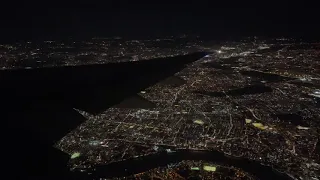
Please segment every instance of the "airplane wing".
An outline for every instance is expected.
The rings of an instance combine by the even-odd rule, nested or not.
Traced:
[[[32,177],[46,179],[50,178],[55,179],[59,178],[64,180],[69,171],[66,165],[69,159],[68,155],[52,147],[52,145],[73,129],[86,120],[82,115],[78,113],[75,109],[79,109],[92,114],[97,114],[131,96],[164,79],[173,75],[184,68],[186,64],[190,63],[199,59],[207,54],[203,52],[199,52],[185,55],[167,58],[163,58],[141,61],[118,63],[113,63],[101,65],[89,65],[81,66],[15,70],[4,70],[0,71],[0,78],[1,86],[0,95],[2,107],[0,111],[2,115],[5,124],[3,133],[5,150],[3,163],[5,163],[6,168],[6,172],[10,173],[12,179],[21,179],[27,177]]]

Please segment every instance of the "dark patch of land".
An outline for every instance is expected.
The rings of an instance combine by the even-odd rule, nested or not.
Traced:
[[[233,89],[228,91],[222,92],[216,92],[198,91],[193,92],[195,93],[205,95],[213,97],[225,97],[226,95],[233,96],[237,96],[254,94],[258,94],[268,92],[272,92],[272,88],[264,85],[262,84],[255,84],[257,85],[252,85],[246,86],[242,88]]]
[[[240,73],[243,75],[247,76],[252,77],[258,78],[265,81],[274,82],[279,82],[283,81],[294,80],[293,78],[285,77],[275,74],[268,73],[256,71],[241,71]]]
[[[320,49],[320,45],[318,44],[293,44],[295,45],[291,45],[291,46],[287,48],[290,50],[307,50],[318,49],[318,50]]]
[[[305,121],[302,116],[297,113],[280,113],[273,115],[273,116],[277,118],[283,122],[291,124],[298,126],[299,125],[304,126],[308,126],[308,125]]]
[[[231,90],[227,92],[228,95],[233,96],[239,96],[243,95],[258,94],[268,92],[272,92],[272,88],[264,85],[262,84],[258,84],[256,85],[252,85],[241,88]]]
[[[237,63],[240,58],[239,56],[235,56],[231,57],[218,60],[226,64],[233,63]]]
[[[300,86],[308,87],[315,88],[320,88],[320,85],[319,84],[315,84],[311,82],[306,82],[295,80],[297,81],[291,81],[290,84],[294,84]]]
[[[10,70],[4,70],[0,71],[0,78],[1,86],[0,90],[1,106],[0,112],[2,116],[3,128],[2,132],[5,139],[3,143],[7,146],[3,149],[6,156],[1,160],[5,166],[4,171],[11,175],[12,179],[71,179],[67,166],[68,156],[52,147],[53,144],[85,120],[85,118],[72,108],[76,108],[94,114],[99,113],[110,107],[119,103],[123,100],[134,95],[152,85],[157,83],[183,69],[185,65],[203,57],[207,53],[200,52],[187,55],[165,58],[160,58],[146,61],[119,63],[99,65],[90,65],[71,67],[61,67],[34,69]],[[83,177],[78,177],[75,179],[80,179]]]
[[[320,108],[320,98],[316,98],[316,107]]]
[[[279,50],[285,47],[286,46],[280,45],[277,45],[273,46],[269,47],[271,48],[263,49],[256,50],[258,51],[255,53],[260,54],[266,53],[273,52],[274,52]]]
[[[195,91],[192,93],[201,94],[199,95],[204,95],[214,97],[224,97],[227,95],[223,92],[216,92],[202,91]]]
[[[131,97],[124,100],[118,104],[112,107],[119,108],[144,108],[142,109],[155,108],[156,106],[156,105],[150,101],[138,95],[135,95]]]
[[[159,83],[159,84],[164,85],[170,86],[173,87],[178,87],[185,84],[186,83],[185,80],[179,77],[175,76],[170,76],[172,77],[167,78]]]
[[[217,69],[224,70],[233,69],[227,65],[221,64],[223,63],[213,62],[209,62],[207,63],[203,63],[203,65],[207,67]]]
[[[202,65],[209,68],[213,68],[223,70],[233,70],[233,68],[231,67],[239,66],[239,61],[240,57],[236,56],[235,57],[231,57],[222,59],[217,59],[217,60],[204,63]]]

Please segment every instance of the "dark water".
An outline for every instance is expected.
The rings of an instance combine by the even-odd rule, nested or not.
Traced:
[[[272,92],[272,88],[269,87],[262,84],[258,84],[254,85],[246,86],[242,88],[233,89],[225,92],[215,92],[199,91],[195,91],[194,93],[211,96],[212,97],[223,97],[227,95],[232,96],[237,96],[254,94],[258,94],[268,92]]]
[[[124,99],[129,97],[171,76],[185,68],[186,64],[190,63],[204,57],[207,53],[201,52],[185,55],[166,58],[159,58],[146,61],[115,63],[96,65],[91,65],[71,67],[64,67],[46,68],[26,70],[10,70],[0,71],[0,75],[2,83],[1,95],[6,95],[3,99],[14,106],[22,101],[29,103],[38,99],[59,101],[63,104],[95,114],[101,112],[109,107],[119,103]]]
[[[119,103],[125,99],[133,96],[143,90],[169,77],[182,70],[187,64],[195,61],[205,56],[205,52],[200,52],[187,55],[165,58],[159,58],[146,61],[119,63],[114,63],[99,65],[90,65],[71,67],[63,67],[13,70],[1,70],[0,75],[1,85],[0,92],[2,107],[0,110],[2,116],[1,119],[4,126],[2,131],[6,138],[4,144],[8,144],[4,150],[6,156],[1,160],[6,166],[4,171],[9,172],[15,176],[20,176],[20,178],[11,177],[15,179],[43,179],[70,179],[63,177],[69,172],[67,167],[68,157],[63,152],[56,153],[52,146],[60,139],[73,129],[86,120],[86,119],[73,108],[80,109],[92,114],[96,114]],[[152,105],[138,98],[130,102],[134,105],[138,102],[147,106]],[[21,146],[26,156],[17,156],[21,151]]]
[[[92,170],[92,176],[96,178],[103,177],[114,177],[127,176],[138,173],[144,172],[157,167],[161,166],[165,166],[171,163],[179,162],[183,160],[201,160],[219,164],[223,165],[236,167],[241,169],[259,178],[268,180],[273,179],[290,179],[287,175],[277,172],[270,167],[262,165],[257,162],[245,159],[239,158],[233,158],[225,156],[223,153],[216,151],[199,151],[183,150],[179,150],[174,153],[166,153],[164,152],[135,159],[128,160],[110,164],[97,166],[93,172]]]

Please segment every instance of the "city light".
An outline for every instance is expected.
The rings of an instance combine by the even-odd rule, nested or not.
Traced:
[[[123,101],[136,97],[131,102],[132,108],[117,106],[117,103],[109,104],[99,112],[71,109],[83,116],[84,122],[56,143],[55,147],[68,154],[70,158],[69,166],[73,169],[89,169],[97,166],[120,162],[130,159],[141,158],[161,154],[172,156],[182,151],[195,152],[199,151],[220,152],[233,158],[244,159],[268,166],[273,166],[291,176],[306,179],[315,179],[320,166],[316,160],[320,157],[317,149],[319,145],[318,123],[320,94],[319,85],[319,43],[297,42],[286,39],[279,41],[275,39],[232,41],[226,41],[218,44],[191,39],[186,43],[176,37],[141,39],[135,40],[115,37],[115,38],[96,38],[87,40],[57,41],[53,40],[45,41],[39,45],[35,42],[22,42],[0,45],[1,67],[5,72],[18,69],[31,72],[38,68],[51,67],[72,66],[72,67],[102,64],[109,64],[118,66],[132,64],[136,67],[144,63],[153,65],[153,61],[169,60],[170,64],[158,72],[165,73],[172,66],[169,77],[162,76],[158,79],[152,74],[158,67],[146,68],[150,74],[141,74],[137,67],[133,74],[127,72],[127,67],[120,70],[119,76],[124,79],[136,75],[142,79],[157,79],[153,83],[149,83],[133,92],[124,93]],[[203,162],[185,161],[183,166],[175,165],[166,166],[168,173],[163,179],[170,177],[178,177],[173,167],[184,168],[193,173],[205,173],[209,179],[220,171],[220,165],[208,166]],[[179,64],[173,57],[192,53],[196,50],[205,50],[211,54],[186,64],[187,58],[181,58],[185,64]],[[98,81],[96,86],[91,84],[83,87],[99,91],[99,83],[109,87],[100,91],[104,93],[111,93],[110,98],[132,88],[124,88],[114,92],[104,91],[113,85]],[[88,106],[98,104],[109,103],[109,99],[100,98],[95,94],[89,94],[83,101]],[[157,174],[157,170],[151,170],[140,174]],[[70,90],[71,100],[75,99]],[[242,171],[233,169],[232,173],[238,172]],[[79,108],[76,100],[74,107]],[[130,82],[135,87],[137,82]]]

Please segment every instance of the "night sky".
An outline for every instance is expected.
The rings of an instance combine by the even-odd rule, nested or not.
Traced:
[[[254,1],[245,3],[237,1],[220,3],[208,1],[201,1],[166,3],[168,2],[156,3],[149,1],[136,1],[132,2],[114,1],[107,1],[103,3],[69,1],[52,3],[40,2],[11,3],[1,7],[1,14],[2,19],[1,32],[1,40],[33,39],[54,37],[55,38],[74,37],[85,38],[83,37],[102,36],[108,37],[113,36],[142,37],[151,36],[173,35],[187,33],[203,35],[214,38],[232,37],[257,35],[260,36],[280,36],[311,37],[318,38],[320,30],[318,16],[318,9],[310,7],[308,8],[300,4],[294,5],[290,1],[278,2],[264,1],[258,2]]]

